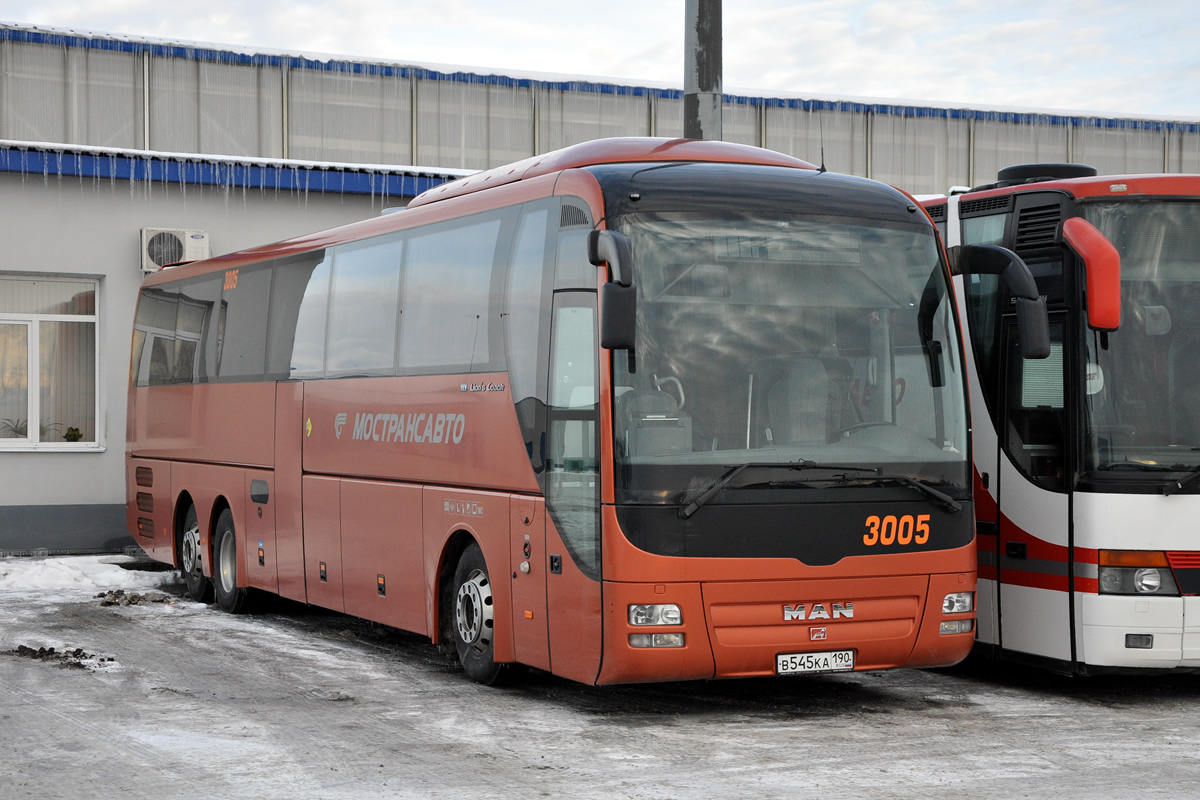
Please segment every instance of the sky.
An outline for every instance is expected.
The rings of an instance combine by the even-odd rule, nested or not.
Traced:
[[[726,93],[853,100],[863,98],[925,102],[956,107],[1063,110],[1172,119],[1200,119],[1200,4],[1193,0],[1157,0],[1140,4],[1123,0],[888,0],[729,0],[723,4],[723,88]],[[230,45],[249,49],[472,67],[486,73],[546,73],[609,78],[624,83],[682,87],[684,64],[684,0],[607,0],[583,3],[548,0],[157,0],[0,0],[0,21],[99,32]]]

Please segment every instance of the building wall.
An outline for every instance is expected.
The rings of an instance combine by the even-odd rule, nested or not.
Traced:
[[[674,88],[580,80],[442,71],[409,64],[301,57],[0,25],[0,139],[79,144],[202,154],[471,169],[490,168],[591,139],[616,136],[682,136],[682,91]],[[723,106],[723,139],[778,150],[839,172],[878,179],[914,193],[944,192],[952,185],[977,185],[994,180],[998,168],[1019,163],[1073,161],[1092,164],[1104,174],[1200,171],[1200,120],[1162,120],[1065,113],[983,110],[878,102],[726,94]]]
[[[0,172],[0,215],[5,231],[0,276],[77,277],[98,280],[96,309],[99,362],[95,383],[101,399],[96,444],[63,445],[54,451],[18,451],[0,448],[0,552],[115,550],[133,542],[126,533],[123,509],[125,494],[124,457],[129,350],[134,307],[142,278],[140,232],[143,226],[208,230],[213,256],[378,215],[385,202],[378,196],[281,190],[47,174],[35,173]],[[386,205],[404,204],[403,198],[390,198]]]

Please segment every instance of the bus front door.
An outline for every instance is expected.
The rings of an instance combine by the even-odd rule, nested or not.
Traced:
[[[553,674],[592,684],[598,675],[602,648],[602,598],[600,578],[600,544],[598,432],[598,399],[596,296],[594,291],[556,291],[552,310],[547,419],[546,508],[547,598],[551,664]]]
[[[1015,322],[1006,321],[1003,332],[1005,370],[1002,433],[1003,452],[999,457],[997,574],[1000,638],[999,644],[1010,657],[1024,654],[1068,665],[1072,660],[1070,561],[1069,491],[1066,437],[1068,421],[1064,373],[1064,318],[1052,315],[1050,321],[1051,354],[1048,359],[1022,360]]]

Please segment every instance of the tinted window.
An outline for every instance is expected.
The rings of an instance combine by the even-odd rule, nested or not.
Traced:
[[[223,328],[224,332],[217,375],[223,379],[260,378],[264,373],[266,357],[268,317],[273,269],[269,264],[230,270],[225,273],[222,301]],[[202,318],[192,320],[191,324],[197,327]],[[181,306],[180,319],[184,316],[185,307]]]
[[[397,310],[403,240],[394,236],[335,249],[328,317],[328,344],[326,371],[330,374],[391,373],[394,369]]]
[[[218,273],[193,280],[180,287],[179,302],[179,312],[177,318],[177,350],[180,357],[193,366],[189,369],[183,365],[176,368],[180,371],[179,382],[207,382],[217,375],[223,331],[224,316],[219,314],[224,273]]]
[[[583,289],[595,289],[597,284],[597,268],[587,259],[587,238],[590,229],[577,229],[563,232],[559,236],[555,285],[556,289],[576,288]]]
[[[221,277],[214,276],[192,281],[177,289],[150,288],[142,292],[135,321],[134,353],[139,362],[131,365],[138,386],[206,382],[209,377],[204,365],[216,363],[218,325],[213,320],[213,309],[219,306]]]
[[[521,219],[516,235],[508,278],[506,340],[508,366],[513,397],[516,402],[538,394],[536,387],[538,359],[541,351],[539,329],[542,316],[543,279],[545,273],[546,229],[550,210],[544,207],[526,212]]]
[[[267,374],[274,379],[284,379],[292,375],[321,375],[324,365],[324,341],[330,270],[323,251],[276,262],[271,302],[269,344]]]
[[[411,236],[405,273],[403,313],[401,319],[401,368],[417,372],[466,371],[489,364],[489,306],[492,272],[501,226],[500,215],[489,216],[439,225]]]

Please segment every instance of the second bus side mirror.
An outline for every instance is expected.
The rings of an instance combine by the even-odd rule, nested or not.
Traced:
[[[634,350],[636,325],[636,289],[632,284],[632,273],[631,242],[628,236],[616,231],[599,230],[590,232],[587,241],[589,262],[596,266],[608,264],[613,279],[601,287],[599,298],[599,310],[600,346],[607,349]]]
[[[959,274],[997,274],[1014,296],[1022,355],[1026,359],[1041,359],[1049,357],[1051,351],[1046,300],[1039,293],[1033,276],[1025,262],[1011,250],[993,245],[963,245],[953,248],[955,272]]]
[[[1072,217],[1063,222],[1062,233],[1064,241],[1082,260],[1085,266],[1087,318],[1088,324],[1093,329],[1110,332],[1119,329],[1121,319],[1120,284],[1120,256],[1113,244],[1092,224],[1079,217]]]

